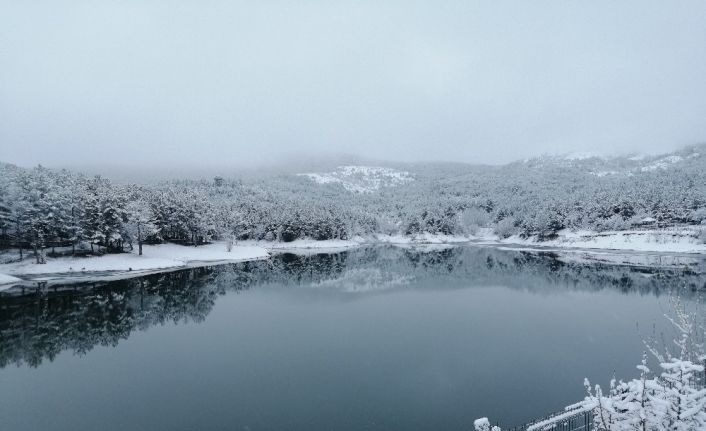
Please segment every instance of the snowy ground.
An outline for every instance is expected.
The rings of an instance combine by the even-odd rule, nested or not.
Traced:
[[[251,243],[247,242],[241,242],[244,244],[254,244],[273,251],[284,250],[309,249],[315,249],[319,250],[324,249],[342,249],[360,246],[365,241],[361,238],[355,238],[352,240],[329,240],[321,241],[300,239],[290,242],[277,242],[259,241]]]
[[[678,253],[706,253],[706,244],[701,243],[696,236],[696,231],[688,228],[669,228],[671,229],[650,230],[612,231],[601,232],[583,231],[572,232],[567,230],[559,232],[559,237],[555,240],[539,242],[534,238],[525,239],[515,236],[505,239],[499,240],[500,243],[507,244],[525,245],[547,247],[588,249],[611,250],[623,250],[649,252]]]
[[[197,247],[192,247],[172,244],[144,245],[142,257],[135,253],[111,254],[101,256],[48,258],[46,264],[36,264],[31,257],[19,262],[0,265],[0,280],[10,276],[20,276],[40,281],[54,278],[48,274],[60,274],[65,278],[108,278],[125,278],[118,275],[134,276],[174,269],[267,258],[269,254],[266,249],[258,246],[247,245],[234,246],[231,252],[227,252],[224,243],[215,243]],[[8,280],[8,285],[18,280]]]
[[[21,281],[21,280],[15,277],[3,274],[0,274],[0,291],[10,287],[14,284]]]

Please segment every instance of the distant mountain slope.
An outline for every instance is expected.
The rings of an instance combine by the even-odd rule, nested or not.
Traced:
[[[334,171],[323,173],[306,173],[298,175],[306,177],[319,184],[325,184],[336,183],[340,184],[348,191],[359,193],[369,193],[382,189],[380,188],[394,187],[408,183],[414,180],[413,176],[408,172],[386,167],[364,166],[348,165],[350,166],[340,166]]]
[[[620,156],[602,156],[591,154],[546,155],[510,164],[516,166],[520,165],[534,169],[554,169],[558,168],[571,169],[580,172],[584,172],[597,177],[614,176],[631,176],[641,172],[665,171],[665,170],[682,168],[694,163],[703,163],[706,156],[706,144],[697,146],[691,146],[675,152],[657,155],[648,155],[636,154]]]

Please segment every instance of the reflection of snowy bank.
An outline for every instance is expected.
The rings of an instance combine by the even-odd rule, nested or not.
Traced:
[[[691,254],[655,254],[635,252],[625,252],[571,251],[567,250],[560,253],[557,258],[564,262],[587,263],[585,264],[598,263],[612,265],[617,265],[654,268],[688,268],[698,270],[700,266],[705,263],[705,258]]]
[[[339,289],[346,292],[364,292],[390,289],[403,286],[409,284],[414,278],[412,276],[398,273],[394,273],[376,268],[354,268],[345,272],[340,278],[324,280],[311,285],[315,287]]]
[[[562,289],[594,290],[598,288],[619,288],[621,292],[661,294],[676,288],[685,289],[684,294],[703,291],[706,274],[706,255],[672,255],[668,256],[646,253],[619,251],[590,251],[574,249],[555,250],[536,248],[532,252],[526,247],[511,247],[507,245],[480,246],[471,244],[451,246],[430,250],[422,246],[369,245],[351,248],[333,253],[319,252],[315,249],[304,249],[300,252],[273,253],[267,260],[249,260],[229,265],[219,265],[222,261],[188,263],[184,266],[143,272],[101,272],[24,276],[29,281],[15,286],[8,284],[2,295],[22,295],[27,287],[59,289],[76,289],[79,282],[89,290],[99,286],[105,281],[140,277],[147,274],[151,277],[171,277],[173,272],[188,278],[195,277],[218,286],[218,290],[244,290],[260,285],[278,285],[296,287],[316,287],[322,290],[359,293],[442,285],[449,287],[490,286],[503,286],[536,292],[552,291],[559,285]],[[183,271],[193,265],[208,267]],[[44,282],[38,285],[38,279]]]
[[[457,235],[445,235],[422,233],[423,234],[409,235],[390,235],[378,234],[370,242],[398,245],[431,244],[450,244],[467,243],[472,239],[467,236]]]

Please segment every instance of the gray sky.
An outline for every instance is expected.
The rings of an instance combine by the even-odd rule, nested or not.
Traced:
[[[657,152],[706,141],[706,1],[574,1],[346,1],[182,1],[106,0],[0,1],[0,160],[26,165],[159,164],[224,165],[280,159],[290,153],[341,152],[401,161],[436,160],[498,163],[547,152]]]

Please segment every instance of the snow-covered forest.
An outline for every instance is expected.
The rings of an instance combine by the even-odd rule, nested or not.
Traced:
[[[328,240],[379,235],[412,235],[423,233],[446,235],[472,235],[484,228],[502,238],[513,235],[548,240],[564,229],[614,230],[703,224],[706,220],[706,146],[699,146],[660,156],[627,157],[547,156],[500,166],[453,164],[392,164],[386,167],[342,167],[329,173],[291,173],[266,176],[178,180],[140,184],[117,183],[100,176],[90,177],[74,172],[38,167],[27,169],[8,164],[0,164],[0,239],[2,246],[36,250],[35,257],[41,264],[46,248],[61,246],[102,253],[141,249],[143,243],[171,242],[198,245],[214,240],[263,240],[288,242],[298,239]],[[706,242],[703,232],[699,241]]]

